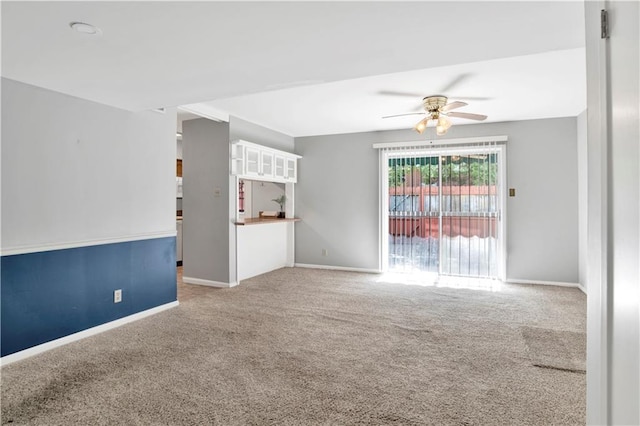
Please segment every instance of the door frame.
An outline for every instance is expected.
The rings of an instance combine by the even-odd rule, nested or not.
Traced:
[[[498,240],[497,244],[498,260],[498,279],[504,281],[507,276],[507,225],[507,196],[507,136],[450,139],[438,140],[434,146],[434,141],[389,143],[374,144],[373,147],[379,149],[379,260],[379,271],[388,272],[388,244],[389,229],[388,210],[389,206],[388,163],[390,158],[407,155],[412,156],[432,156],[479,153],[485,151],[497,151],[499,156],[498,169],[498,190],[501,195],[498,216]],[[494,146],[486,146],[480,145],[496,142]]]

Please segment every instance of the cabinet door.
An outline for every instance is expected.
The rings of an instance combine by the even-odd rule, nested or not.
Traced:
[[[244,175],[245,171],[245,146],[238,144],[233,144],[231,154],[231,175]]]
[[[264,178],[272,178],[274,175],[274,153],[266,151],[261,151],[260,155],[261,161],[261,176]]]
[[[290,182],[297,182],[297,160],[294,158],[287,158],[286,161],[286,180]]]
[[[261,159],[261,154],[260,150],[252,147],[246,146],[244,152],[245,156],[244,175],[249,176],[253,176],[258,177],[261,173],[260,165]]]
[[[276,154],[275,159],[275,166],[274,177],[275,179],[284,181],[285,180],[286,172],[286,161],[284,157]]]

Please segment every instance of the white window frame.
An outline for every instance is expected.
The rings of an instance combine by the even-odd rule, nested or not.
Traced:
[[[475,154],[484,152],[498,152],[500,160],[498,164],[498,190],[503,195],[500,199],[500,203],[498,215],[499,223],[497,248],[498,256],[498,279],[504,281],[507,276],[507,212],[507,145],[507,136],[496,136],[492,137],[467,138],[419,142],[403,142],[374,144],[373,147],[379,149],[379,243],[379,269],[384,272],[388,271],[388,240],[389,236],[388,213],[389,204],[388,197],[388,166],[390,158],[410,156],[433,156],[457,154]],[[495,142],[494,146],[482,146],[476,144],[486,144]]]

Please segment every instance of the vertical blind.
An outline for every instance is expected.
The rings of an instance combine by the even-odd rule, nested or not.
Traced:
[[[496,278],[499,273],[499,242],[502,184],[500,176],[501,149],[496,139],[452,146],[415,146],[384,144],[380,149],[385,207],[387,242],[387,262],[389,271],[416,272],[431,272],[440,274]]]

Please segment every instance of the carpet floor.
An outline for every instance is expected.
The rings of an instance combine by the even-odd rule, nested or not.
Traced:
[[[1,368],[2,424],[57,425],[309,425],[321,424],[344,425],[570,425],[585,424],[585,340],[586,298],[578,289],[504,284],[494,291],[387,283],[380,275],[295,268],[285,268],[243,282],[238,288],[217,289],[179,284],[180,306],[124,326]]]

